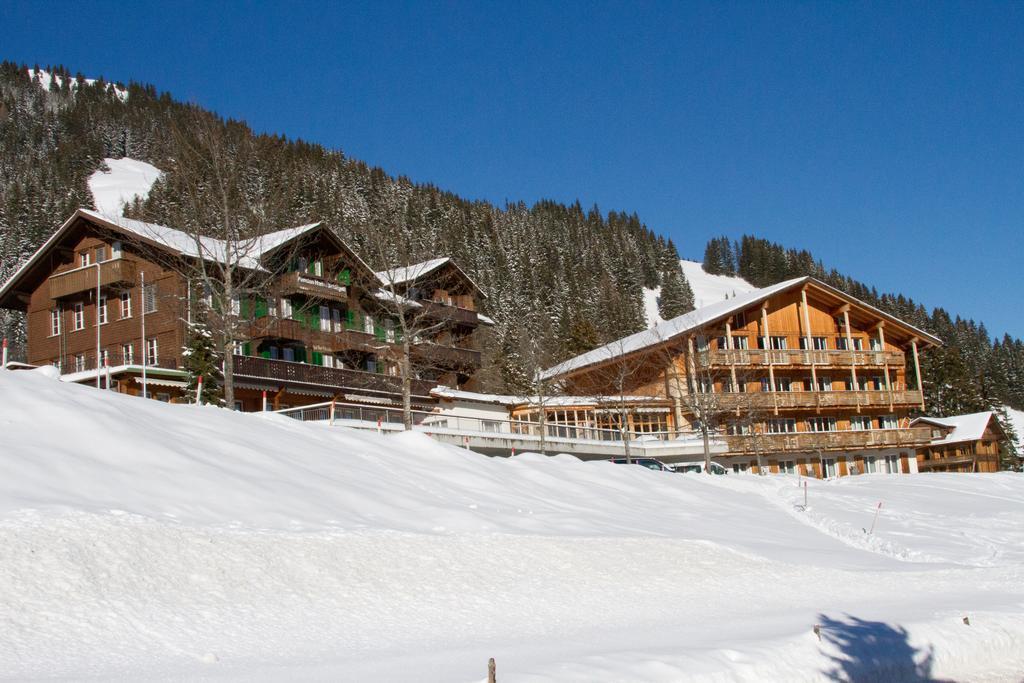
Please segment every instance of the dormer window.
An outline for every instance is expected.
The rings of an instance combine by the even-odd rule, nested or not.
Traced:
[[[80,267],[86,267],[91,265],[91,255],[88,251],[80,253]]]
[[[97,247],[95,254],[96,254],[96,262],[101,263],[107,260],[107,249],[105,245],[100,245],[102,246]]]

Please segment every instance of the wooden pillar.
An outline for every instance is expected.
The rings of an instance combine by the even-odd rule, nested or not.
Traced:
[[[851,329],[849,318],[848,307],[845,307],[843,311],[844,321],[848,350],[851,354],[851,374],[853,391],[859,391],[856,369],[856,358],[855,351],[853,347]],[[859,393],[856,404],[857,412],[860,412],[860,408]]]
[[[690,391],[697,391],[699,388],[698,383],[699,381],[696,374],[696,367],[694,357],[695,352],[693,336],[691,335],[687,337],[687,354],[688,372],[690,380],[687,384]]]
[[[801,299],[803,318],[805,345],[808,350],[810,359],[812,382],[813,385],[811,389],[817,396],[818,387],[813,349],[810,326],[806,287],[801,290]]]
[[[773,396],[773,406],[774,414],[778,415],[779,411],[777,402],[777,398],[775,395],[776,389],[771,347],[770,333],[768,323],[767,306],[762,304],[762,335],[764,340],[765,352],[765,357],[767,358],[769,375],[769,390]]]
[[[915,369],[917,389],[921,395],[920,409],[923,413],[925,410],[925,405],[923,389],[923,379],[921,375],[917,342],[917,338],[913,338],[911,344]]]
[[[884,326],[884,321],[881,321],[878,326],[878,337],[883,356],[883,364],[886,388],[889,398],[890,411],[894,410],[893,401],[894,401],[889,373],[889,367],[885,350],[886,345],[885,341]]]
[[[727,351],[730,361],[731,383],[732,381],[733,392],[739,392],[736,369],[735,356],[735,351],[733,348],[731,329],[731,318],[726,320],[725,324]],[[737,402],[737,416],[740,413],[739,402]]]

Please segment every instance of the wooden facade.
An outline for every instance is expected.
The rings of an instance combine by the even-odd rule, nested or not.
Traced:
[[[770,469],[839,476],[854,472],[915,472],[916,448],[930,440],[929,430],[911,426],[911,414],[925,407],[920,382],[919,354],[940,341],[813,278],[802,278],[709,306],[551,368],[544,374],[569,394],[587,396],[629,394],[635,407],[649,409],[659,406],[666,412],[659,422],[668,432],[692,431],[703,417],[728,446],[728,454],[717,459],[741,469],[760,459]]]
[[[1002,446],[1008,438],[992,412],[982,414],[982,421],[975,420],[972,428],[970,416],[955,416],[951,418],[936,418],[922,417],[914,421],[916,427],[928,431],[929,442],[917,449],[918,470],[922,472],[958,472],[991,473],[999,471]]]
[[[176,232],[159,226],[140,232],[138,222],[106,217],[79,209],[0,291],[0,306],[25,312],[27,320],[27,361],[33,365],[53,364],[73,381],[94,382],[100,367],[100,384],[138,395],[144,358],[152,396],[172,400],[180,396],[185,383],[182,350],[186,343],[187,325],[201,293],[187,282],[182,262],[189,257],[158,237]],[[259,257],[273,276],[257,297],[241,297],[235,304],[246,334],[235,350],[237,408],[261,410],[265,391],[276,407],[300,405],[340,396],[352,401],[387,402],[401,393],[396,361],[401,340],[394,314],[379,301],[381,281],[333,232],[321,226],[307,226],[295,248],[268,250]],[[420,402],[430,402],[429,389],[437,384],[470,385],[481,361],[474,334],[481,322],[476,311],[481,293],[449,259],[426,280],[446,287],[422,299],[439,323],[413,345],[420,374],[412,387]],[[97,359],[97,320],[100,351]],[[140,286],[145,279],[145,301]]]

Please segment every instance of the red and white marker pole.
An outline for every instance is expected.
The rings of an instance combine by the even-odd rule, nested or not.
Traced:
[[[2,361],[0,361],[0,368],[5,368],[7,364],[8,360],[8,338],[3,338],[2,345]]]
[[[197,384],[196,395],[195,400],[196,404],[200,404],[201,400],[203,380],[203,376],[199,375],[197,379]]]
[[[264,412],[267,411],[267,391],[263,389],[262,394],[262,409]]]
[[[881,500],[877,505],[874,517],[869,533],[869,535],[873,534],[874,528],[875,528],[879,513],[882,506]]]

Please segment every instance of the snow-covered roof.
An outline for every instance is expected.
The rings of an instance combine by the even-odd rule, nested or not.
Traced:
[[[476,289],[481,296],[485,297],[480,287],[449,257],[442,257],[407,266],[397,266],[374,273],[386,286],[394,286],[412,283],[439,269],[443,266],[449,265],[457,271],[472,287]]]
[[[543,405],[547,407],[590,406],[605,405],[625,401],[630,403],[663,402],[663,399],[647,396],[575,396],[571,395],[563,396],[523,396],[490,394],[473,392],[454,389],[444,386],[438,386],[431,390],[430,394],[438,398],[471,402],[497,404],[509,406],[536,406]]]
[[[706,306],[658,324],[651,328],[631,335],[597,348],[542,371],[541,376],[544,379],[554,378],[585,367],[617,358],[662,343],[687,332],[695,330],[714,321],[744,309],[775,294],[803,282],[809,278],[801,278],[787,281]]]
[[[618,358],[663,343],[681,335],[698,330],[705,326],[739,312],[787,290],[810,283],[842,299],[854,302],[882,318],[896,323],[932,344],[942,344],[939,339],[900,320],[833,287],[810,276],[804,276],[738,295],[732,298],[702,307],[678,317],[658,324],[653,327],[599,347],[540,372],[541,379],[552,379],[586,367]]]
[[[422,304],[397,294],[394,294],[383,289],[380,289],[373,292],[373,297],[381,301],[395,303],[410,308],[422,308]]]
[[[494,320],[488,316],[485,315],[478,312],[477,316],[480,323],[487,325],[493,326],[496,324]]]
[[[143,367],[139,364],[125,364],[101,369],[101,379],[108,374],[115,376],[124,373],[142,373]],[[87,370],[60,375],[60,380],[64,382],[77,383],[86,380],[92,380],[96,378],[97,370],[95,368]],[[156,367],[151,366],[146,368],[147,375],[160,375],[172,377],[187,377],[188,372],[181,370]]]
[[[931,445],[939,445],[964,442],[969,442],[981,440],[993,415],[991,410],[977,413],[953,416],[943,418],[933,417],[920,417],[913,420],[912,425],[922,422],[953,429],[945,437],[931,441]]]

